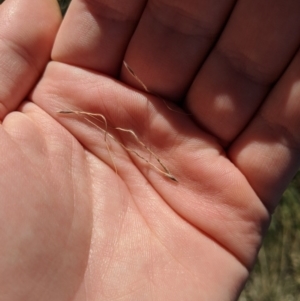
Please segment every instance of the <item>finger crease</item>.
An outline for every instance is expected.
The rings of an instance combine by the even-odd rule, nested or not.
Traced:
[[[167,28],[171,31],[186,35],[195,36],[200,36],[208,40],[213,40],[216,36],[216,31],[212,27],[205,24],[195,16],[189,12],[181,8],[173,6],[169,4],[155,1],[149,5],[149,9],[154,18],[162,25]]]
[[[5,45],[20,57],[25,63],[36,71],[36,73],[39,73],[35,60],[34,60],[32,55],[29,50],[25,48],[27,47],[22,47],[20,46],[16,43],[11,40],[9,40],[5,38],[0,38],[0,43],[2,43]]]
[[[93,15],[96,16],[101,19],[102,18],[117,22],[131,22],[136,21],[136,18],[130,18],[130,16],[127,12],[126,10],[116,9],[117,6],[112,4],[112,5],[105,4],[101,3],[98,2],[100,1],[92,0],[85,0],[86,5]]]
[[[237,52],[229,50],[223,49],[221,47],[215,46],[214,53],[222,58],[234,72],[245,78],[250,81],[261,86],[270,86],[274,84],[277,80],[277,76],[267,71],[268,68],[264,66],[259,64],[242,53]]]
[[[285,125],[278,123],[281,121],[277,120],[276,122],[272,121],[271,121],[267,118],[262,113],[258,113],[260,118],[262,119],[263,124],[269,128],[270,130],[269,132],[274,134],[274,140],[278,140],[280,144],[286,147],[291,150],[298,152],[300,151],[300,140],[299,142],[297,138]],[[275,135],[276,132],[276,137]]]

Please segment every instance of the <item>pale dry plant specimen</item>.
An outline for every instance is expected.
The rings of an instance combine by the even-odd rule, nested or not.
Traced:
[[[106,117],[102,114],[98,113],[93,113],[79,110],[66,109],[58,111],[59,114],[72,114],[83,117],[87,122],[91,124],[99,130],[104,134],[104,141],[116,173],[117,173],[117,167],[113,158],[112,153],[108,141],[109,138],[119,144],[122,148],[128,152],[133,154],[148,164],[152,168],[169,179],[175,182],[178,182],[176,178],[173,176],[169,170],[157,155],[145,144],[141,141],[133,130],[119,127],[113,127],[108,124]],[[158,163],[159,167],[143,156],[137,151],[128,147],[123,143],[113,136],[108,130],[109,127],[117,131],[130,134],[138,144],[148,152],[155,160]],[[135,77],[138,82],[142,85],[146,92],[153,94],[147,88],[141,80],[139,79],[125,61],[124,64],[129,72]],[[103,128],[96,123],[100,122],[104,125]]]
[[[146,92],[158,98],[163,101],[165,105],[169,110],[179,114],[186,115],[191,115],[189,116],[193,115],[182,111],[176,110],[168,105],[165,99],[158,94],[150,90],[144,83],[136,74],[130,66],[124,61],[122,62],[129,73],[142,87]]]

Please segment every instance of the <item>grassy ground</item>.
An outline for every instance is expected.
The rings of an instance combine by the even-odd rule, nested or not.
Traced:
[[[298,172],[286,191],[283,196],[280,204],[274,214],[270,227],[258,256],[258,259],[247,284],[238,301],[300,301],[300,201],[300,172]],[[70,1],[71,0],[58,0],[64,14]],[[0,0],[1,4],[4,0]]]
[[[244,291],[238,301],[300,301],[300,201],[300,172],[298,172],[282,197],[280,204],[274,214],[270,227],[266,236],[262,247],[259,253],[258,260]]]

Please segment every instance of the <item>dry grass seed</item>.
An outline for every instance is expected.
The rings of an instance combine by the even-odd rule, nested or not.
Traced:
[[[92,113],[78,110],[65,109],[57,112],[60,114],[74,114],[79,116],[83,116],[85,120],[91,124],[104,133],[104,140],[116,173],[117,173],[117,167],[113,158],[112,153],[109,146],[107,137],[111,139],[117,143],[124,149],[129,153],[133,153],[134,154],[154,169],[174,182],[178,182],[176,178],[170,173],[169,169],[165,166],[157,155],[146,145],[141,141],[133,130],[123,128],[119,127],[113,127],[109,126],[106,119],[104,115],[99,113]],[[108,131],[108,126],[118,131],[123,132],[129,133],[135,139],[137,143],[145,149],[149,154],[153,156],[160,166],[161,168],[158,167],[140,154],[140,153],[128,147],[121,142],[110,133]],[[95,119],[95,121],[101,121],[104,125],[104,129],[91,120],[90,118]]]

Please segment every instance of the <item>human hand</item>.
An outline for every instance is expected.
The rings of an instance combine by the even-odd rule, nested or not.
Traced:
[[[298,83],[300,55],[296,56],[285,71],[299,44],[299,1],[278,1],[277,6],[272,1],[239,1],[213,50],[207,55],[219,34],[233,6],[233,1],[219,3],[195,1],[170,2],[179,9],[150,0],[140,18],[146,2],[136,1],[127,2],[74,0],[61,26],[52,51],[52,59],[26,103],[19,104],[33,86],[47,59],[60,20],[55,2],[32,0],[30,4],[15,0],[9,0],[0,10],[16,26],[1,44],[2,53],[8,53],[6,57],[1,55],[2,124],[1,129],[1,215],[2,225],[0,254],[0,300],[190,300],[236,300],[252,266],[270,215],[286,185],[299,166],[299,158],[300,92]],[[124,58],[151,91],[172,101],[185,100],[183,106],[190,114],[179,113],[175,104],[138,90],[140,85],[121,64]],[[132,130],[159,158],[179,183],[174,182],[156,170],[142,158],[162,168],[151,154],[128,133],[116,131],[116,127]],[[116,140],[105,134],[105,123],[83,114],[58,114],[62,110],[74,110],[102,114],[109,125],[107,129]],[[25,56],[24,69],[15,64],[4,64]],[[140,154],[141,158],[121,147],[121,143]],[[6,40],[16,38],[13,49]],[[42,38],[43,50],[36,46]],[[43,26],[34,26],[39,19]],[[20,18],[16,11],[27,19]]]

